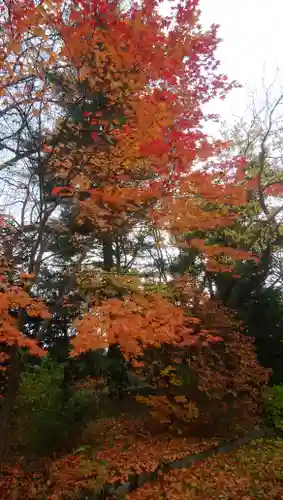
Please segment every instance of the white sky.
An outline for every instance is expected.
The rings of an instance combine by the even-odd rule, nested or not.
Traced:
[[[221,62],[221,70],[227,74],[230,79],[236,79],[243,85],[245,89],[233,91],[223,104],[217,103],[216,111],[221,113],[225,119],[232,123],[234,114],[241,117],[244,113],[248,102],[247,89],[252,90],[257,89],[257,102],[262,101],[264,95],[263,88],[263,79],[266,87],[275,81],[272,94],[278,97],[278,93],[283,87],[283,0],[200,0],[200,7],[202,11],[202,21],[205,26],[215,23],[220,25],[219,35],[224,40],[220,43],[217,55]]]

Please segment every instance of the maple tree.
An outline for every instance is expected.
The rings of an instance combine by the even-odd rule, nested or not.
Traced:
[[[211,224],[211,206],[208,214],[204,206],[219,201],[229,203],[230,207],[242,200],[243,191],[233,182],[219,183],[219,168],[212,172],[200,171],[195,172],[192,168],[196,160],[205,160],[219,144],[210,144],[200,128],[201,111],[192,113],[188,101],[194,98],[196,107],[211,97],[208,93],[223,92],[227,86],[223,77],[208,78],[209,87],[203,95],[199,88],[188,92],[188,78],[194,71],[197,84],[202,64],[202,56],[193,58],[190,52],[192,34],[188,28],[188,19],[180,17],[179,28],[183,30],[187,22],[188,55],[184,44],[180,54],[176,53],[173,71],[166,74],[159,66],[165,56],[169,57],[171,50],[179,45],[173,34],[163,32],[170,23],[151,11],[152,7],[145,4],[141,9],[132,8],[132,23],[122,17],[115,18],[113,30],[96,28],[93,45],[94,57],[79,70],[78,79],[84,83],[83,92],[92,98],[80,112],[85,120],[82,125],[77,121],[65,130],[69,141],[66,148],[63,141],[58,148],[53,148],[54,137],[45,149],[56,153],[50,160],[50,168],[54,168],[58,177],[65,181],[64,196],[76,198],[76,219],[79,224],[88,224],[88,230],[102,241],[104,267],[108,272],[113,266],[113,234],[128,231],[140,220],[166,228],[181,235],[184,229],[197,223],[201,213],[203,225]],[[64,78],[64,100],[75,102],[80,91],[77,82],[72,84],[71,75]],[[232,223],[233,215],[220,217],[216,206],[213,225]],[[121,55],[113,45],[115,29],[125,46]],[[223,248],[205,248],[205,252],[211,256],[211,265],[216,263],[213,257],[223,252]],[[88,325],[95,327],[95,319],[90,312],[80,324],[81,328]],[[154,33],[160,48],[150,52],[147,42]],[[145,36],[145,28],[141,21],[143,15],[152,19],[148,26],[150,38]],[[81,38],[84,24],[80,21],[82,14],[75,13],[74,17],[79,28],[78,33]],[[81,334],[75,341],[76,346],[81,342],[81,351],[85,343]],[[54,188],[52,193],[62,197],[62,188]],[[62,50],[61,54],[72,60],[73,55]],[[226,167],[231,172],[231,166],[221,165],[221,177]],[[81,200],[81,194],[88,192],[88,198]],[[100,102],[94,109],[93,99]],[[199,240],[193,240],[191,244],[199,245]],[[99,347],[94,338],[92,347]],[[81,51],[89,49],[89,42]],[[106,82],[100,75],[107,75]],[[70,148],[70,136],[74,142]],[[123,301],[115,304],[123,307]],[[110,78],[112,70],[116,77]],[[92,140],[85,138],[87,132]],[[64,37],[69,34],[65,28]],[[99,342],[106,342],[100,337]]]
[[[43,356],[45,353],[38,343],[38,339],[30,338],[25,331],[25,325],[27,318],[39,318],[43,320],[50,317],[48,310],[43,302],[31,296],[29,292],[30,284],[34,277],[33,275],[19,273],[14,267],[12,259],[8,260],[11,248],[11,242],[5,233],[10,232],[10,225],[3,220],[2,227],[2,234],[1,247],[2,252],[1,263],[1,280],[0,303],[1,316],[0,337],[1,360],[2,362],[1,369],[7,370],[7,380],[4,401],[1,407],[0,440],[0,457],[4,450],[8,428],[9,417],[16,397],[20,379],[20,364],[19,351],[23,349],[24,353],[28,349],[31,355],[39,356]]]
[[[104,269],[109,270],[113,267],[113,235],[128,232],[141,220],[147,224],[170,230],[179,239],[184,231],[201,223],[203,227],[233,223],[233,206],[243,201],[243,190],[237,181],[241,178],[242,161],[196,168],[198,162],[207,160],[222,144],[210,142],[202,130],[203,113],[200,106],[218,94],[222,96],[233,86],[227,82],[225,76],[217,75],[217,62],[213,56],[217,43],[216,27],[205,33],[198,23],[197,1],[181,4],[166,18],[157,14],[158,3],[146,2],[140,7],[134,5],[127,14],[120,14],[114,4],[107,5],[102,2],[82,2],[70,7],[64,18],[61,2],[49,2],[38,5],[27,4],[19,13],[18,6],[12,10],[3,26],[5,46],[17,57],[23,49],[28,31],[32,39],[41,43],[36,65],[40,73],[32,71],[29,58],[18,64],[15,77],[9,73],[10,61],[4,57],[2,66],[5,77],[2,85],[5,102],[14,101],[14,94],[8,93],[6,87],[17,86],[23,77],[38,83],[30,95],[23,88],[23,98],[32,103],[31,116],[42,123],[47,118],[51,103],[73,109],[71,120],[69,111],[55,120],[56,129],[50,134],[41,126],[39,138],[30,137],[40,153],[40,170],[64,185],[64,199],[70,198],[77,225],[88,225],[87,232],[99,239],[103,248]],[[62,199],[62,187],[56,186],[51,193],[56,201],[50,205],[46,199],[40,218],[40,234],[46,231],[48,219]],[[34,245],[30,259],[30,267],[40,267],[40,258],[44,250],[41,239]],[[214,259],[226,249],[207,246],[202,248],[210,258],[210,265],[219,266]],[[219,202],[229,204],[229,214],[219,214]],[[59,37],[58,49],[51,49],[55,36]],[[30,43],[28,57],[35,58],[35,50]],[[201,241],[194,239],[189,244],[199,246]],[[11,29],[19,35],[16,43]],[[60,81],[58,93],[58,73]]]

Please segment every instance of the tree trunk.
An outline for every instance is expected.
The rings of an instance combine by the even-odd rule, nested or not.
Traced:
[[[111,233],[107,233],[102,237],[103,255],[103,268],[105,271],[109,271],[113,268],[114,264],[113,253],[113,238]]]
[[[20,375],[20,364],[19,355],[18,351],[16,347],[11,347],[10,352],[10,356],[8,372],[7,389],[5,397],[2,405],[0,411],[0,464],[2,460],[8,443],[8,437],[9,425],[10,419],[19,387]]]

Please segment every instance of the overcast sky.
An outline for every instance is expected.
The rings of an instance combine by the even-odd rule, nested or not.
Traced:
[[[283,86],[283,0],[200,0],[203,24],[207,26],[212,23],[220,24],[220,36],[223,40],[219,46],[218,57],[221,61],[221,69],[232,79],[237,79],[246,89],[234,91],[221,107],[221,112],[226,120],[233,121],[233,114],[240,116],[244,113],[248,102],[247,93],[247,88],[257,90],[257,101],[261,101],[263,97],[263,77],[267,87],[275,80],[273,92],[276,96]]]

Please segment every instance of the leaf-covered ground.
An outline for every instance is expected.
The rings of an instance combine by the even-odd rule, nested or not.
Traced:
[[[181,436],[173,438],[164,434],[162,440],[160,435],[154,436],[144,428],[141,421],[137,427],[137,419],[121,418],[117,420],[109,418],[95,421],[86,427],[82,446],[72,455],[53,461],[45,472],[11,469],[0,480],[1,489],[7,499],[37,499],[44,498],[51,500],[65,498],[74,499],[81,489],[87,488],[93,494],[99,492],[105,483],[117,481],[125,482],[129,476],[152,470],[161,462],[172,461],[213,448],[219,444],[218,439],[200,439]],[[264,499],[279,500],[283,498],[283,439],[265,438],[257,440],[230,453],[220,454],[196,463],[185,469],[173,470],[166,474],[160,474],[159,478],[129,494],[126,498],[130,500],[208,500],[212,499],[233,500]]]
[[[154,471],[160,463],[168,462],[180,459],[191,454],[193,455],[218,445],[220,441],[216,438],[204,439],[197,439],[194,437],[174,436],[164,433],[155,435],[147,429],[142,420],[130,419],[127,417],[120,417],[120,419],[109,418],[95,421],[88,425],[85,431],[84,440],[85,445],[91,445],[97,459],[102,460],[107,464],[107,482],[123,481],[127,481],[129,475],[140,474],[146,471]]]
[[[216,456],[195,465],[187,469],[170,471],[167,475],[161,477],[158,481],[150,483],[128,495],[128,500],[208,500],[212,499],[231,500],[279,500],[283,498],[283,439],[258,439],[251,444],[230,453]]]

